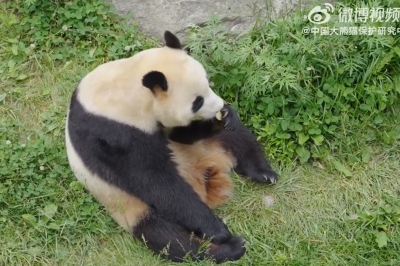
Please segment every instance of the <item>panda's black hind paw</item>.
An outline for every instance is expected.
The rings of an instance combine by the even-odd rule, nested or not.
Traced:
[[[278,182],[279,178],[279,176],[274,170],[270,169],[266,169],[266,170],[254,172],[248,175],[249,178],[263,183],[271,184],[275,184]]]
[[[279,178],[279,176],[276,172],[272,170],[269,170],[265,172],[263,176],[266,183],[276,184]]]

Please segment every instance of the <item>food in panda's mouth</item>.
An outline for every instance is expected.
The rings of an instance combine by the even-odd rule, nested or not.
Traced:
[[[220,110],[216,115],[216,119],[220,121],[222,120],[222,114]]]

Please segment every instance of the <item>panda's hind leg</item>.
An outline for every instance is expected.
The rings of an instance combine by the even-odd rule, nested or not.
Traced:
[[[278,174],[272,169],[263,152],[260,144],[253,133],[242,123],[236,111],[232,107],[225,103],[224,108],[225,110],[220,120],[223,124],[224,130],[219,131],[218,134],[214,135],[211,139],[215,141],[219,144],[229,153],[233,156],[236,162],[233,170],[240,175],[256,181],[267,183],[276,183],[278,179]]]
[[[236,126],[234,130],[225,130],[219,133],[216,137],[224,148],[231,153],[236,160],[236,164],[234,168],[235,172],[240,175],[256,181],[271,184],[277,183],[279,176],[273,169],[263,153],[261,146],[252,132],[247,127],[240,123]]]
[[[162,258],[170,260],[174,262],[182,262],[189,257],[195,260],[201,260],[210,259],[215,260],[216,263],[221,263],[225,261],[234,261],[240,259],[244,254],[246,250],[244,246],[244,242],[242,238],[234,235],[230,240],[221,245],[210,244],[208,248],[203,248],[203,241],[198,236],[192,235],[182,227],[176,224],[171,223],[160,216],[156,213],[152,212],[134,228],[133,233],[135,237],[145,242],[148,248],[157,254],[160,254]]]

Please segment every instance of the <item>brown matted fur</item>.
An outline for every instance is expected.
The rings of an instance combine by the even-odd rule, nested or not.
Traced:
[[[214,208],[226,202],[232,195],[233,185],[229,175],[237,162],[230,153],[223,149],[219,142],[214,138],[205,140],[201,141],[194,144],[188,145],[177,143],[170,140],[169,147],[173,152],[172,158],[177,165],[180,174],[188,184],[190,184],[194,190],[200,197],[210,208]]]

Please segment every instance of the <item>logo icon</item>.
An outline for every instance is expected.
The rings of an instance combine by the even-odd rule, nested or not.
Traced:
[[[317,6],[315,7],[309,12],[307,18],[308,16],[309,21],[315,24],[321,24],[325,23],[329,21],[331,16],[330,15],[329,13],[333,13],[334,12],[334,8],[332,4],[328,3],[324,3],[325,8],[321,8],[321,6]],[[325,18],[325,19],[322,18],[326,17]]]

